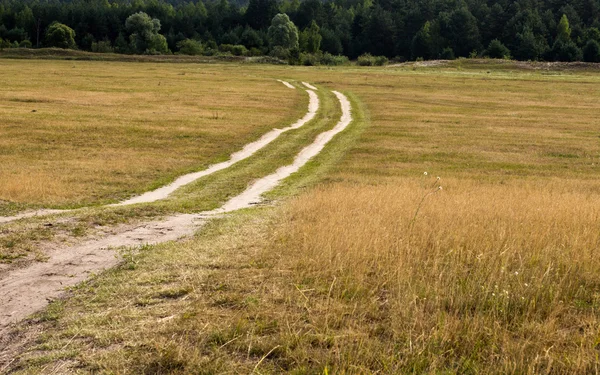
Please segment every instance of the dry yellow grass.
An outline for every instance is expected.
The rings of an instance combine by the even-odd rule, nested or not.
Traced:
[[[426,179],[428,187],[423,188],[424,180],[408,180],[388,186],[369,187],[340,185],[311,192],[292,202],[278,238],[269,250],[280,255],[276,268],[288,270],[291,283],[306,290],[306,322],[297,317],[291,330],[303,332],[309,327],[329,337],[332,347],[327,350],[313,350],[310,355],[321,369],[328,366],[336,372],[369,372],[381,370],[390,373],[455,371],[461,373],[594,373],[599,371],[600,328],[599,251],[600,197],[590,192],[574,192],[562,183],[519,184],[509,187],[448,180],[445,188],[427,196],[413,226],[411,222],[423,196],[430,192],[435,179]],[[295,302],[286,305],[290,312],[302,299],[294,288],[287,286],[284,300]]]
[[[289,90],[269,76],[250,75],[237,65],[141,64],[109,62],[29,61],[1,60],[0,65],[5,78],[0,89],[0,150],[0,201],[57,206],[78,205],[114,201],[165,183],[183,173],[198,169],[218,159],[222,159],[270,129],[297,119],[305,112],[306,99],[299,90]]]
[[[600,373],[600,184],[596,179],[600,150],[598,142],[598,76],[572,73],[550,76],[528,72],[487,71],[483,70],[457,70],[452,67],[428,71],[344,69],[319,72],[322,82],[314,79],[315,71],[302,68],[284,73],[350,92],[367,106],[369,125],[338,166],[326,158],[312,166],[311,173],[326,173],[325,183],[284,204],[281,210],[241,214],[212,223],[200,237],[181,245],[172,244],[149,249],[133,261],[135,266],[106,274],[81,289],[72,300],[54,305],[41,316],[48,321],[48,335],[16,368],[25,373],[58,368],[73,361],[86,369],[117,373],[289,373],[300,374],[433,373],[512,373],[527,374]],[[348,143],[333,143],[331,153],[343,153]],[[436,189],[438,174],[444,190]]]

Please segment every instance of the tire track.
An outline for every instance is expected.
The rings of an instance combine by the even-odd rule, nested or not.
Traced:
[[[212,165],[201,171],[190,173],[179,177],[171,183],[157,189],[142,194],[115,204],[110,204],[103,207],[116,207],[144,203],[152,203],[166,198],[176,190],[201,178],[227,168],[239,162],[248,158],[275,140],[282,134],[288,131],[299,128],[314,119],[320,107],[318,95],[312,90],[305,90],[309,96],[308,110],[306,115],[290,126],[280,129],[275,128],[265,134],[258,140],[245,145],[242,149],[230,155],[230,160]],[[0,217],[0,224],[27,218],[45,216],[55,214],[71,212],[75,210],[67,210],[43,209],[6,217]],[[289,82],[278,80],[288,87],[295,89]]]
[[[327,144],[338,134],[347,128],[352,121],[351,105],[346,96],[336,91],[333,91],[340,103],[342,115],[339,121],[333,128],[318,135],[312,144],[308,145],[297,154],[292,164],[280,167],[277,171],[256,181],[243,192],[228,201],[218,209],[197,214],[178,214],[159,221],[144,223],[118,233],[98,239],[89,240],[81,244],[67,248],[59,248],[49,251],[47,262],[34,264],[29,267],[10,271],[0,279],[0,349],[8,344],[3,344],[2,337],[10,331],[10,325],[45,307],[50,300],[60,297],[65,287],[74,285],[84,280],[93,272],[97,272],[114,266],[120,262],[113,248],[124,246],[137,246],[145,244],[155,244],[179,239],[193,234],[210,218],[240,209],[252,207],[261,202],[261,195],[276,187],[282,180],[299,170],[310,160],[319,154]]]

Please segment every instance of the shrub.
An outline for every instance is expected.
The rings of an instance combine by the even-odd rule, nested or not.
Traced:
[[[242,45],[222,44],[218,47],[220,52],[229,53],[236,56],[240,56],[248,54],[248,51],[246,47]]]
[[[281,47],[282,46],[277,46],[273,47],[270,53],[270,56],[276,58],[280,60],[288,60],[290,57],[290,53],[289,49]]]
[[[179,54],[190,55],[201,55],[204,51],[202,44],[198,41],[190,39],[185,39],[178,42],[176,46],[177,46]]]
[[[361,66],[371,66],[375,65],[375,57],[368,53],[366,53],[358,57],[357,62],[358,65]]]
[[[510,50],[502,43],[497,39],[493,39],[489,44],[487,49],[485,51],[483,55],[491,58],[504,59],[510,59]]]
[[[106,40],[105,41],[93,42],[92,41],[91,48],[92,52],[99,53],[110,53],[114,52],[114,49],[111,44],[110,41]]]
[[[231,53],[236,56],[243,56],[248,55],[248,49],[243,45],[234,45],[232,48]]]
[[[600,45],[597,41],[592,39],[587,42],[583,49],[583,57],[584,61],[589,62],[596,62],[596,63],[600,62]]]
[[[19,48],[31,48],[32,46],[32,44],[30,40],[26,39],[19,43]]]
[[[582,60],[582,53],[575,43],[570,40],[557,39],[552,48],[551,53],[552,58],[558,61],[564,61],[569,62],[574,61],[578,61]]]
[[[341,55],[333,55],[327,52],[321,56],[320,61],[321,65],[336,66],[345,65],[349,64],[349,60],[348,57]]]
[[[455,59],[455,55],[453,49],[450,47],[448,47],[443,49],[440,55],[440,58],[446,60],[453,60]]]
[[[206,48],[208,49],[205,49],[202,55],[205,56],[215,56],[219,53],[218,49]]]
[[[316,54],[310,53],[302,53],[300,56],[300,64],[306,66],[314,66],[319,65],[319,58]]]
[[[250,48],[249,53],[248,51],[249,56],[260,56],[264,55],[262,51],[258,48],[254,47],[252,48]]]
[[[376,56],[375,59],[374,64],[377,66],[383,66],[388,64],[388,58],[384,56]]]

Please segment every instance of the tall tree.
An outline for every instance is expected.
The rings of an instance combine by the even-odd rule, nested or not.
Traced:
[[[55,22],[49,26],[47,32],[46,31],[45,45],[51,47],[56,47],[66,49],[72,49],[76,48],[76,44],[74,39],[75,33],[73,29],[68,26],[58,22]]]
[[[268,30],[268,37],[271,47],[279,46],[285,49],[298,49],[299,45],[298,41],[299,37],[297,28],[287,15],[279,13],[272,20],[271,25]]]
[[[273,18],[278,12],[278,8],[277,4],[275,0],[250,0],[244,17],[245,22],[251,27],[258,30],[264,29],[268,27],[270,23]]]
[[[479,27],[478,29],[477,20],[466,7],[462,7],[450,13],[446,18],[442,18],[441,27],[442,25],[441,33],[449,42],[450,46],[457,56],[467,56],[474,51],[480,51],[482,47],[480,40]]]
[[[561,18],[557,27],[557,34],[556,39],[561,41],[566,42],[571,40],[571,30],[567,16],[564,13]]]
[[[159,20],[155,18],[152,18],[147,14],[143,12],[138,12],[128,17],[125,23],[126,28],[130,35],[130,42],[132,47],[136,53],[167,53],[168,51],[167,42],[165,37],[158,33],[161,28],[161,24]]]
[[[433,43],[431,33],[431,25],[429,21],[427,21],[414,37],[411,44],[411,58],[414,60],[418,58],[429,59],[432,57],[433,51]]]
[[[390,12],[379,6],[375,6],[371,12],[365,28],[365,34],[367,42],[366,51],[374,55],[381,55],[389,57],[395,57],[395,25]]]
[[[313,20],[309,28],[306,28],[302,33],[300,38],[302,42],[300,47],[305,51],[311,53],[315,53],[320,50],[320,48],[322,37],[320,33],[320,29],[316,22]]]

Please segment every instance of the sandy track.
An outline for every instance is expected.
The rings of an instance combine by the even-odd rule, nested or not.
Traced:
[[[352,120],[350,103],[344,95],[334,90],[333,92],[340,102],[342,109],[342,115],[340,120],[333,129],[319,134],[314,142],[300,151],[295,158],[292,164],[281,167],[274,173],[258,180],[245,191],[241,194],[231,199],[215,212],[220,213],[228,212],[247,207],[260,202],[260,196],[275,187],[285,178],[296,172],[312,158],[318,154],[333,137],[342,131],[350,124]]]
[[[197,224],[198,215],[185,215],[173,216],[161,221],[140,224],[123,232],[97,239],[89,240],[81,244],[66,248],[54,248],[47,253],[48,261],[35,263],[25,268],[13,270],[0,278],[0,338],[4,335],[10,324],[20,320],[46,306],[49,301],[58,297],[62,294],[65,287],[74,285],[86,279],[92,272],[115,266],[120,261],[113,249],[124,246],[128,247],[149,244],[154,244],[174,240],[193,234],[201,222]]]
[[[34,217],[39,216],[44,216],[66,212],[68,212],[71,210],[56,210],[49,209],[45,210],[38,210],[30,212],[27,212],[13,216],[4,217],[0,217],[0,224],[26,218]]]
[[[175,181],[170,184],[157,189],[115,204],[108,205],[108,207],[121,206],[143,203],[149,203],[164,199],[166,198],[176,190],[201,178],[216,172],[227,168],[240,161],[246,159],[278,138],[281,134],[293,129],[297,129],[309,122],[315,117],[320,105],[318,96],[312,90],[306,90],[309,96],[308,112],[300,119],[295,123],[283,129],[274,129],[265,134],[258,140],[244,146],[243,149],[230,155],[230,159],[227,161],[211,165],[207,169],[178,177]],[[0,224],[27,218],[70,212],[74,210],[57,210],[49,209],[22,213],[14,216],[0,217]],[[292,88],[296,88],[285,81],[277,80]]]
[[[282,129],[274,129],[263,135],[259,140],[245,145],[241,151],[231,154],[230,159],[227,161],[212,165],[205,170],[184,175],[176,179],[173,183],[116,204],[111,206],[121,206],[142,203],[148,203],[153,202],[167,198],[169,195],[179,188],[206,176],[229,167],[236,163],[249,157],[276,139],[283,133],[293,129],[297,129],[313,119],[316,115],[319,108],[319,100],[317,95],[311,90],[306,90],[310,97],[308,111],[305,116],[290,126]]]
[[[334,91],[342,107],[342,117],[333,129],[319,134],[313,143],[299,152],[292,164],[279,168],[275,173],[257,180],[242,193],[226,202],[221,208],[197,214],[185,214],[175,215],[162,220],[142,224],[102,238],[90,240],[81,244],[67,248],[57,248],[48,252],[48,262],[36,263],[26,268],[11,271],[0,277],[0,350],[10,346],[6,338],[2,339],[10,330],[10,325],[45,307],[49,301],[60,296],[65,288],[76,284],[86,279],[91,273],[115,266],[119,260],[113,248],[123,246],[137,246],[145,244],[154,244],[174,240],[193,234],[208,218],[236,210],[251,207],[261,201],[261,195],[275,187],[282,180],[298,170],[319,153],[332,138],[346,128],[352,121],[350,101],[342,94]]]
[[[312,90],[316,90],[314,91],[319,90],[316,87],[306,82],[302,82],[303,85]]]
[[[295,87],[289,83],[289,82],[278,79],[277,80],[277,81],[282,83],[283,84],[287,87],[291,89],[295,89]]]

